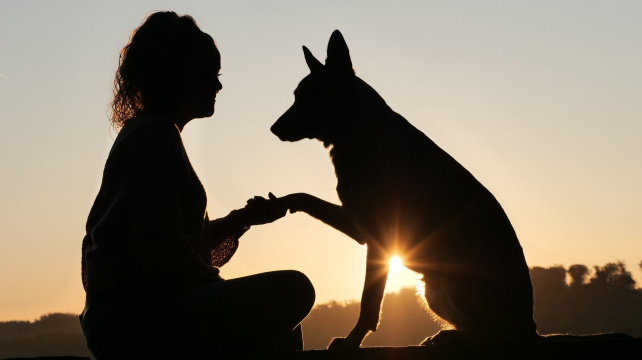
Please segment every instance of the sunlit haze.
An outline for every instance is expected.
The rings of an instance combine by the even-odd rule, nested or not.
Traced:
[[[85,299],[80,277],[80,248],[87,216],[99,188],[104,163],[116,133],[110,129],[107,113],[118,53],[144,15],[154,10],[170,10],[193,16],[204,31],[213,36],[222,54],[222,90],[217,98],[215,116],[188,124],[183,134],[188,154],[206,190],[210,217],[222,217],[255,195],[306,192],[338,204],[334,172],[326,150],[319,141],[280,142],[268,128],[292,104],[294,87],[308,72],[301,49],[304,44],[322,60],[331,31],[340,29],[349,45],[356,74],[376,89],[393,109],[405,117],[474,174],[499,199],[516,230],[530,266],[585,264],[590,267],[623,259],[639,283],[642,252],[642,32],[642,1],[629,1],[357,1],[37,1],[4,0],[0,8],[0,274],[0,321],[33,319],[48,312],[80,313]],[[310,277],[316,289],[318,303],[360,298],[365,267],[363,246],[304,214],[294,214],[269,225],[255,227],[242,237],[238,253],[222,270],[222,277],[231,278],[278,269],[298,269]],[[394,263],[387,290],[415,285],[416,274]]]

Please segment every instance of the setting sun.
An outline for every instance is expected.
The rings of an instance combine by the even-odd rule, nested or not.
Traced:
[[[402,259],[396,255],[390,258],[389,263],[389,270],[386,287],[386,292],[396,292],[405,287],[414,287],[421,275],[405,267]]]
[[[399,271],[404,268],[403,262],[400,257],[395,255],[390,259],[389,264],[390,268],[390,272],[395,272]]]

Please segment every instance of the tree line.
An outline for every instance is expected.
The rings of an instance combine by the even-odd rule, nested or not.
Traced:
[[[534,290],[535,316],[540,334],[559,333],[586,334],[605,332],[619,332],[642,338],[642,289],[636,289],[636,283],[623,262],[617,262],[595,267],[591,270],[583,265],[573,265],[566,269],[560,265],[547,268],[535,267],[530,270]]]
[[[16,321],[0,322],[0,358],[54,356],[81,356],[90,357],[90,353],[86,345],[77,315],[72,314],[55,313],[42,316],[37,321]]]
[[[616,262],[600,266],[595,266],[591,269],[584,265],[572,265],[567,269],[562,266],[542,267],[532,267],[530,271],[534,294],[534,316],[540,334],[570,334],[575,335],[614,332],[623,333],[637,337],[642,337],[642,289],[637,289],[635,281],[623,262]],[[379,330],[365,339],[364,346],[393,346],[417,344],[438,331],[440,327],[422,307],[414,288],[406,288],[396,293],[385,294]],[[345,336],[351,329],[358,317],[359,309],[359,301],[343,303],[332,303],[317,305],[303,323],[307,349],[324,349],[334,336]]]
[[[610,332],[618,332],[642,338],[642,289],[637,288],[631,273],[621,261],[591,268],[584,265],[541,267],[534,267],[530,270],[534,293],[534,315],[540,334],[560,333],[577,335]],[[0,322],[0,358],[74,355],[90,357],[77,316],[73,314],[47,314],[34,322],[24,321]],[[414,288],[404,288],[398,292],[385,294],[379,330],[365,339],[364,346],[396,346],[417,344],[438,331],[441,327],[422,306],[422,298]],[[351,329],[359,315],[359,301],[333,302],[316,305],[302,324],[306,349],[324,349],[334,336],[345,336]]]

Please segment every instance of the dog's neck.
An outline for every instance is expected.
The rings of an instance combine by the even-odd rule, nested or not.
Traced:
[[[376,113],[364,113],[357,119],[353,122],[356,126],[344,129],[330,141],[324,141],[324,146],[329,149],[329,154],[335,166],[357,166],[358,164],[373,158],[372,153],[383,152],[391,138],[390,122],[395,122],[395,116],[401,117],[386,106],[384,110]]]
[[[361,79],[354,77],[357,81],[354,85],[359,91],[354,92],[355,96],[351,99],[349,108],[344,110],[345,118],[335,120],[336,124],[324,134],[322,141],[325,147],[329,149],[329,154],[335,166],[342,164],[346,166],[353,166],[367,160],[373,152],[380,152],[391,140],[399,137],[394,135],[405,128],[400,122],[408,122],[391,109],[377,92]]]

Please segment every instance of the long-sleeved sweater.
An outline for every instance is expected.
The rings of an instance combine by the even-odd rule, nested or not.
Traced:
[[[107,158],[100,190],[89,215],[82,247],[82,281],[86,291],[88,301],[122,293],[141,291],[182,291],[206,282],[220,280],[218,268],[230,260],[238,246],[238,239],[249,227],[240,223],[233,212],[226,217],[210,222],[206,210],[206,194],[186,154],[178,128],[168,119],[155,117],[129,119],[119,133]]]

